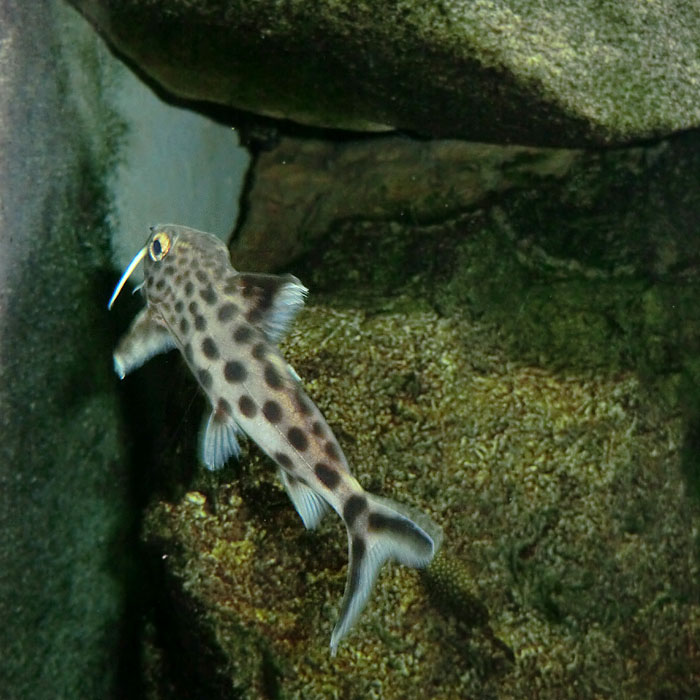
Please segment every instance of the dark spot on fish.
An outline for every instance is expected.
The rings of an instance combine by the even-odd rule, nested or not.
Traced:
[[[273,287],[268,285],[262,289],[262,294],[259,300],[259,308],[264,311],[270,308],[272,304],[273,294]]]
[[[253,418],[257,412],[257,408],[253,400],[247,395],[242,395],[239,400],[238,405],[240,410],[242,414],[248,418]]]
[[[202,351],[206,357],[213,360],[218,359],[219,355],[218,349],[212,338],[206,337],[203,341],[201,347],[202,347]]]
[[[340,482],[340,476],[337,471],[332,468],[328,465],[322,462],[320,462],[315,465],[314,470],[316,476],[328,489],[332,490],[336,489]]]
[[[198,311],[198,304],[194,301],[193,301],[189,304],[188,308],[191,314],[196,314]]]
[[[324,447],[327,455],[333,460],[340,463],[340,450],[338,449],[338,445],[330,440],[327,441]]]
[[[363,495],[354,494],[346,502],[343,509],[343,517],[348,527],[352,527],[355,521],[367,508],[367,500]]]
[[[283,467],[289,469],[293,468],[293,463],[290,457],[285,454],[277,451],[274,455],[274,459]]]
[[[174,274],[175,270],[174,266],[170,263],[169,263],[162,265],[162,272],[166,275],[170,276]]]
[[[253,358],[261,362],[265,357],[266,352],[266,348],[265,343],[261,342],[255,345],[252,350],[252,354]]]
[[[405,536],[414,536],[417,532],[415,525],[406,518],[389,516],[375,512],[371,512],[368,517],[368,529],[375,532],[379,532],[389,530],[397,534]]]
[[[162,291],[164,289],[165,285],[165,280],[161,278],[157,282],[155,286],[158,291]]]
[[[203,315],[197,314],[194,319],[194,323],[195,327],[198,331],[202,331],[206,330],[207,324],[205,317]]]
[[[231,416],[231,408],[229,402],[223,398],[219,398],[216,409],[217,413],[221,416]]]
[[[193,361],[193,356],[192,349],[190,343],[186,343],[183,349],[183,351],[185,356],[188,362],[192,363]]]
[[[365,556],[366,552],[366,544],[363,538],[359,534],[352,537],[351,546],[351,566],[349,574],[348,589],[349,595],[353,595],[359,586],[360,580],[361,563]]]
[[[246,318],[249,323],[256,324],[261,320],[263,315],[259,308],[251,308],[246,314]]]
[[[407,518],[396,516],[389,516],[379,513],[374,512],[369,514],[368,519],[368,529],[373,532],[391,531],[394,534],[405,539],[412,540],[412,548],[417,551],[423,550],[426,557],[432,552],[434,544],[432,540],[418,527],[413,522]]]
[[[293,447],[300,451],[306,450],[308,446],[308,440],[302,429],[295,426],[287,430],[287,438]]]
[[[252,329],[248,326],[238,326],[233,334],[233,338],[235,342],[241,343],[245,343],[249,341],[252,335]]]
[[[206,369],[199,369],[197,372],[197,376],[199,380],[203,387],[207,389],[211,387],[212,383],[212,377],[210,372]]]
[[[147,275],[146,278],[146,287],[149,288],[152,286],[154,281],[152,276],[151,275]]]
[[[180,300],[178,300],[175,304],[175,311],[178,313],[182,313],[182,312],[184,308],[184,303]]]
[[[327,441],[325,444],[324,449],[327,456],[332,460],[336,461],[340,461],[340,454],[338,449],[335,443],[331,441]]]
[[[200,283],[204,283],[207,282],[208,278],[205,272],[201,270],[197,270],[195,275],[197,279]]]
[[[259,275],[249,276],[243,273],[238,280],[242,287],[242,294],[246,297],[257,297],[257,305],[259,309],[266,310],[271,307],[275,293],[280,286],[280,277],[269,275]]]
[[[296,401],[298,408],[302,414],[307,415],[311,415],[313,409],[313,405],[310,401],[299,388],[296,393]]]
[[[188,319],[182,318],[180,321],[180,330],[182,334],[187,334],[189,330],[189,324],[187,320]]]
[[[236,305],[230,302],[226,303],[219,307],[217,314],[217,317],[220,322],[226,322],[230,320],[236,313],[238,309]]]
[[[174,283],[178,286],[180,286],[182,282],[182,276],[181,274],[177,274],[174,279]]]
[[[217,300],[217,296],[211,284],[206,287],[200,290],[200,296],[207,304],[211,305],[215,304]]]
[[[191,281],[187,281],[184,287],[184,291],[186,296],[191,297],[194,291],[194,286],[192,282]]]
[[[355,535],[352,540],[352,553],[354,562],[357,566],[365,555],[366,549],[366,545],[364,540],[360,535]]]
[[[224,367],[224,376],[227,381],[231,383],[240,382],[244,381],[247,376],[247,372],[243,364],[237,361],[228,361]]]
[[[265,381],[270,388],[275,389],[280,389],[282,386],[282,380],[280,375],[276,368],[272,364],[266,363],[264,371],[264,377]]]
[[[312,430],[314,434],[318,437],[323,437],[325,432],[323,427],[321,423],[319,421],[315,421],[312,426]]]
[[[280,404],[275,401],[269,400],[264,403],[263,408],[263,414],[268,421],[272,423],[276,423],[280,421],[282,416],[282,412]]]

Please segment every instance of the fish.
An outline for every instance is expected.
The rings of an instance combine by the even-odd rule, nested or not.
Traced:
[[[215,235],[175,224],[162,224],[151,227],[149,238],[125,270],[108,304],[109,310],[136,267],[143,261],[144,280],[141,287],[146,303],[116,347],[113,356],[114,370],[121,379],[157,354],[177,348],[208,399],[211,408],[201,442],[201,460],[210,471],[222,468],[229,458],[241,456],[239,440],[245,433],[277,466],[279,478],[307,530],[315,528],[330,508],[345,522],[348,539],[348,573],[338,619],[331,635],[330,647],[332,656],[366,605],[381,566],[390,558],[410,567],[423,568],[430,563],[441,544],[442,530],[427,516],[365,491],[350,471],[346,457],[322,413],[305,392],[300,378],[283,357],[277,345],[304,304],[308,289],[292,274],[277,275],[236,271],[232,265],[227,246]]]

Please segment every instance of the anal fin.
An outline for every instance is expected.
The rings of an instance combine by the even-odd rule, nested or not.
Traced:
[[[312,529],[317,526],[325,513],[328,509],[328,505],[325,500],[308,486],[303,483],[280,468],[279,475],[282,482],[289,497],[307,529]]]

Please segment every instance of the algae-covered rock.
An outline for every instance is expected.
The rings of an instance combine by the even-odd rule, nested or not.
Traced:
[[[700,120],[700,66],[695,48],[700,41],[699,9],[685,0],[584,3],[574,0],[546,3],[533,0],[435,2],[431,0],[409,0],[401,2],[342,0],[274,2],[267,0],[150,0],[72,0],[120,51],[165,88],[182,97],[218,103],[260,114],[317,126],[364,130],[399,128],[426,135],[484,141],[546,145],[612,144],[653,137],[697,126]]]
[[[328,641],[343,590],[347,561],[345,532],[337,518],[328,516],[317,531],[306,532],[277,482],[273,466],[253,446],[221,475],[192,478],[151,505],[144,534],[168,595],[162,602],[175,638],[204,660],[205,674],[193,662],[179,682],[202,684],[216,697],[548,697],[691,695],[700,678],[697,538],[699,514],[697,452],[699,349],[697,239],[693,234],[698,210],[698,138],[692,134],[666,142],[626,150],[568,154],[564,168],[510,184],[436,219],[403,216],[388,197],[386,216],[320,217],[329,227],[289,266],[311,289],[310,300],[285,341],[285,353],[334,429],[360,482],[369,490],[427,511],[445,530],[443,550],[423,573],[395,565],[384,568],[368,607],[334,659],[329,656]],[[194,460],[195,436],[190,430],[186,458]],[[416,196],[423,212],[430,201]],[[320,177],[324,193],[334,189]]]
[[[635,697],[649,689],[689,691],[700,669],[697,649],[686,642],[697,637],[700,614],[695,594],[697,513],[684,495],[680,465],[681,419],[629,371],[558,370],[516,360],[505,351],[496,327],[458,316],[446,318],[426,309],[370,311],[360,301],[355,308],[337,308],[330,296],[313,299],[286,341],[286,354],[335,430],[361,483],[371,490],[425,510],[446,530],[442,553],[424,574],[393,564],[383,570],[367,610],[333,659],[327,645],[344,585],[346,557],[345,531],[336,516],[328,516],[317,531],[306,532],[276,479],[273,466],[252,446],[238,466],[227,469],[220,480],[195,482],[198,491],[152,505],[144,536],[162,565],[170,630],[177,630],[188,650],[186,677],[211,697],[373,697],[392,698],[500,696],[590,697],[616,687]],[[207,660],[219,659],[214,675]]]
[[[102,301],[109,286],[109,231],[105,221],[109,206],[105,182],[120,131],[118,120],[100,99],[82,101],[92,90],[71,90],[85,64],[75,60],[78,53],[87,62],[95,56],[97,37],[73,10],[51,0],[29,3],[11,0],[0,5],[0,326],[0,690],[3,698],[67,698],[87,700],[133,694],[138,683],[128,670],[135,665],[134,628],[128,623],[129,589],[125,574],[133,562],[133,548],[128,545],[133,526],[126,447],[119,433],[121,412],[109,363],[112,329]],[[89,78],[99,81],[98,69]]]
[[[359,298],[377,308],[405,304],[438,310],[447,317],[466,312],[499,324],[503,340],[516,355],[532,361],[582,367],[632,367],[658,375],[675,375],[700,349],[700,318],[697,313],[699,243],[695,231],[700,202],[700,146],[694,133],[647,146],[604,151],[580,151],[487,146],[454,142],[419,143],[399,138],[333,143],[285,138],[269,151],[258,155],[241,225],[231,247],[234,264],[243,269],[269,269],[303,253],[311,289],[333,293],[333,303],[353,306]]]

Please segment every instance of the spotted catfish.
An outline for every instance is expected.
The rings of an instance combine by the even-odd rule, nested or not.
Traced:
[[[122,276],[109,303],[109,308],[140,261],[144,260],[144,290],[147,303],[115,350],[113,365],[121,378],[157,353],[178,347],[213,407],[202,440],[202,460],[209,469],[217,469],[239,452],[238,436],[246,432],[277,465],[283,485],[307,529],[317,525],[329,505],[345,521],[349,543],[349,569],[340,615],[331,637],[332,654],[365,605],[381,565],[390,558],[412,567],[424,567],[432,560],[440,541],[440,530],[424,515],[410,515],[398,505],[365,492],[349,471],[343,452],[321,413],[305,393],[294,370],[283,359],[276,345],[304,302],[307,290],[296,277],[236,272],[231,265],[227,247],[213,235],[176,225],[158,225]]]

